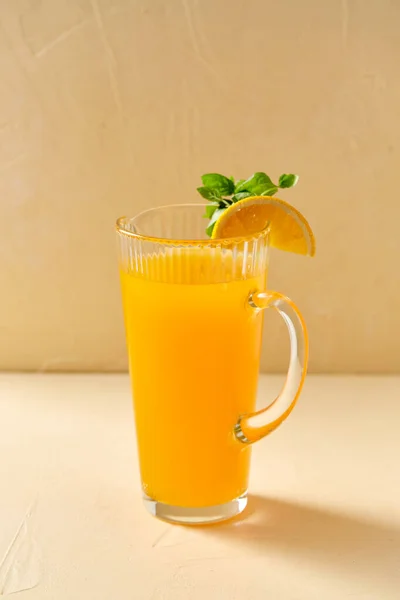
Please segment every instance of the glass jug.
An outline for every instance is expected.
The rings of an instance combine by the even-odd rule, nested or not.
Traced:
[[[205,237],[204,205],[193,204],[167,206],[146,211],[133,218],[121,218],[117,222],[120,274],[142,485],[145,503],[152,514],[170,522],[196,524],[220,521],[238,515],[246,506],[252,443],[273,431],[292,411],[302,387],[307,367],[308,343],[304,320],[293,302],[281,294],[267,289],[269,242],[268,227],[258,234],[243,238],[211,240]],[[287,324],[291,346],[289,366],[286,382],[279,396],[263,410],[255,411],[262,331],[263,310],[274,307]]]

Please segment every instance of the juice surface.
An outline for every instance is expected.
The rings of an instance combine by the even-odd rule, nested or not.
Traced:
[[[229,252],[219,253],[204,248],[173,251],[168,255],[153,255],[145,258],[146,264],[121,271],[122,290],[142,482],[144,492],[153,500],[182,507],[204,507],[225,503],[239,496],[247,490],[250,455],[251,449],[234,440],[233,429],[240,415],[254,410],[259,366],[262,322],[262,314],[250,308],[247,300],[251,291],[265,289],[265,271],[255,278],[242,275],[243,256],[233,257]]]

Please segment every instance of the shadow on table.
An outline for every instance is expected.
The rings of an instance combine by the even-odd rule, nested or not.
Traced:
[[[286,556],[299,555],[309,564],[314,562],[317,568],[325,568],[336,571],[341,578],[357,578],[374,585],[389,585],[389,589],[393,589],[395,581],[398,595],[400,599],[400,529],[389,524],[360,518],[350,514],[326,511],[321,508],[310,505],[259,496],[249,496],[249,506],[242,517],[228,524],[208,528],[206,534],[252,549],[259,554],[269,554],[278,552]]]

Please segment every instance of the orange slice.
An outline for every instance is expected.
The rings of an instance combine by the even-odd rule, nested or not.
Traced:
[[[255,196],[249,197],[230,205],[216,221],[212,236],[213,239],[247,236],[260,232],[268,225],[270,226],[270,245],[279,249],[299,254],[311,256],[315,255],[315,239],[311,227],[303,215],[287,202],[271,196]]]

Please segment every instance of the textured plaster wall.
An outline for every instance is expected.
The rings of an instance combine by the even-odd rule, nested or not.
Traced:
[[[307,215],[317,235],[318,253],[314,261],[275,252],[271,263],[270,285],[291,295],[304,311],[311,335],[311,369],[318,372],[355,371],[395,372],[400,370],[400,206],[398,177],[400,157],[400,2],[396,0],[124,0],[8,0],[0,3],[0,369],[65,370],[124,370],[126,361],[116,264],[113,224],[116,217],[168,202],[197,201],[195,190],[200,174],[212,170],[244,177],[255,170],[266,170],[273,177],[287,170],[301,174],[299,187],[284,194]],[[275,314],[266,315],[264,369],[284,370],[287,359],[287,340]]]

